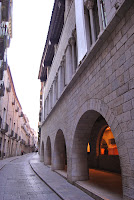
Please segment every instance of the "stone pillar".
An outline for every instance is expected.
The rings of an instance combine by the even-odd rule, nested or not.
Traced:
[[[76,71],[76,66],[75,59],[76,55],[75,42],[75,38],[73,37],[70,38],[70,42],[72,49],[72,75],[74,75]]]
[[[46,118],[46,102],[44,102],[44,119],[43,120],[47,119]]]
[[[56,102],[58,99],[58,73],[56,74],[55,83],[55,90],[56,98]]]
[[[86,34],[87,48],[89,52],[91,45],[91,41],[90,37],[91,39],[90,32],[89,22],[90,24],[89,20],[88,11],[87,9],[84,9],[85,23],[85,28],[86,26],[85,30],[86,28]]]
[[[50,103],[49,109],[51,112],[52,106],[52,86],[50,89],[49,95],[49,99]]]
[[[71,46],[69,43],[66,50],[66,85],[68,85],[72,77],[72,51]]]
[[[75,64],[77,70],[78,64],[78,51],[77,38],[76,29],[74,29],[72,34],[75,39]]]
[[[53,107],[53,86],[52,84],[51,91],[51,110]]]
[[[103,25],[102,18],[101,9],[101,5],[100,0],[97,0],[98,12],[99,19],[100,33],[100,35],[103,30]]]
[[[48,115],[50,112],[50,92],[49,90],[48,97]]]
[[[56,101],[56,80],[54,78],[53,85],[53,107],[55,105]]]
[[[62,73],[61,75],[62,71],[62,66],[60,66],[58,70],[58,100],[60,98],[62,90],[61,80],[62,78]]]
[[[64,57],[61,62],[61,92],[63,92],[65,85],[65,62]]]
[[[66,64],[65,55],[64,55],[61,62],[62,70],[63,84],[63,90],[66,85]]]
[[[91,30],[92,44],[94,44],[96,40],[95,33],[94,21],[93,16],[93,12],[94,0],[87,0],[83,3],[85,3],[85,5],[89,11],[90,21]]]
[[[46,118],[48,115],[48,96],[46,99]]]

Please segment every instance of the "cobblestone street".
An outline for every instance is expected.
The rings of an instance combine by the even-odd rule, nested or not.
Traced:
[[[29,164],[29,160],[32,158],[33,154],[28,154],[30,155],[25,155],[21,157],[19,157],[15,160],[11,161],[4,166],[0,171],[0,200],[21,200],[19,199],[26,200],[30,200],[28,199],[37,200],[59,200],[60,198],[43,182],[41,180],[38,176],[34,173]],[[0,161],[0,162],[4,162],[2,161]]]

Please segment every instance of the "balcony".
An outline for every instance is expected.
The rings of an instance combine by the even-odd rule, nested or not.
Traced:
[[[8,46],[10,38],[8,32],[8,22],[2,22],[0,25],[0,60],[3,60],[4,56],[5,50]]]
[[[41,122],[41,117],[42,113],[40,109],[39,116],[39,122]]]
[[[3,124],[2,122],[1,133],[4,134],[8,132],[8,125],[5,121]]]
[[[11,133],[11,136],[9,136],[13,139],[17,139],[17,132],[16,134],[13,130]]]
[[[10,137],[13,137],[14,133],[14,131],[11,131]]]
[[[4,81],[2,80],[0,80],[0,97],[4,96],[5,86],[4,85]]]
[[[11,85],[9,81],[7,84],[6,90],[8,91],[6,92],[11,92]]]
[[[10,11],[10,0],[1,0],[2,4],[2,21],[9,21]]]
[[[21,127],[21,129],[22,127],[25,132],[27,136],[30,136],[30,133],[29,133],[27,128],[25,124],[24,123]]]
[[[16,134],[15,132],[15,138],[17,141],[18,136],[17,132]]]
[[[0,70],[2,73],[4,69],[3,60],[0,60]]]
[[[20,143],[25,145],[26,141],[25,143],[25,140],[22,139],[21,141],[22,142]]]
[[[13,97],[12,101],[12,105],[15,105],[15,99]]]
[[[19,115],[19,117],[23,117],[23,112],[21,111]]]
[[[19,112],[19,107],[17,105],[15,111],[18,112]]]

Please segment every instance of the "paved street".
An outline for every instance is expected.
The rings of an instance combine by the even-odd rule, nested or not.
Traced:
[[[9,160],[6,164],[0,171],[0,200],[21,200],[19,199],[26,200],[30,200],[28,199],[37,200],[59,200],[60,198],[34,173],[29,164],[29,159],[31,159],[33,155],[29,154],[30,155],[25,155],[14,160],[13,161]],[[2,161],[0,161],[0,162],[4,162]]]

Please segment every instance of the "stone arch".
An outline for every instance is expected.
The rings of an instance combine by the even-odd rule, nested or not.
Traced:
[[[54,170],[61,170],[65,169],[66,159],[66,144],[64,135],[62,131],[63,130],[58,130],[58,131],[55,138],[54,145],[53,159],[52,168]]]
[[[122,184],[124,188],[125,186],[125,181],[124,183],[125,178],[127,180],[129,175],[130,178],[130,174],[132,174],[131,164],[130,164],[128,151],[127,144],[126,142],[119,123],[116,117],[111,111],[107,104],[105,104],[102,100],[94,99],[90,99],[85,102],[80,108],[75,120],[73,124],[73,134],[74,132],[73,139],[71,145],[71,175],[67,176],[69,177],[69,181],[74,182],[80,180],[87,180],[89,177],[87,167],[86,146],[89,139],[89,135],[91,134],[92,128],[96,120],[101,116],[105,119],[106,122],[110,127],[115,139],[116,144],[118,149],[120,161],[121,173],[124,178],[122,180]]]
[[[43,162],[44,162],[44,142],[42,140],[41,148],[40,157],[40,161]]]
[[[125,140],[123,134],[121,137],[121,132],[122,132],[118,121],[116,117],[114,115],[111,110],[106,103],[101,100],[97,99],[91,99],[89,100],[88,100],[81,106],[74,122],[73,123],[72,131],[74,135],[73,136],[73,140],[71,142],[71,151],[72,151],[74,139],[76,131],[77,126],[81,118],[87,111],[91,111],[92,112],[96,111],[96,115],[98,113],[97,117],[101,116],[105,119],[109,126],[110,126],[113,133],[118,147],[119,147],[121,146],[119,140],[120,136],[124,141],[122,145],[125,145]],[[120,152],[120,147],[119,149]]]
[[[49,135],[47,138],[45,151],[45,155],[44,164],[47,165],[51,165],[51,141]]]

